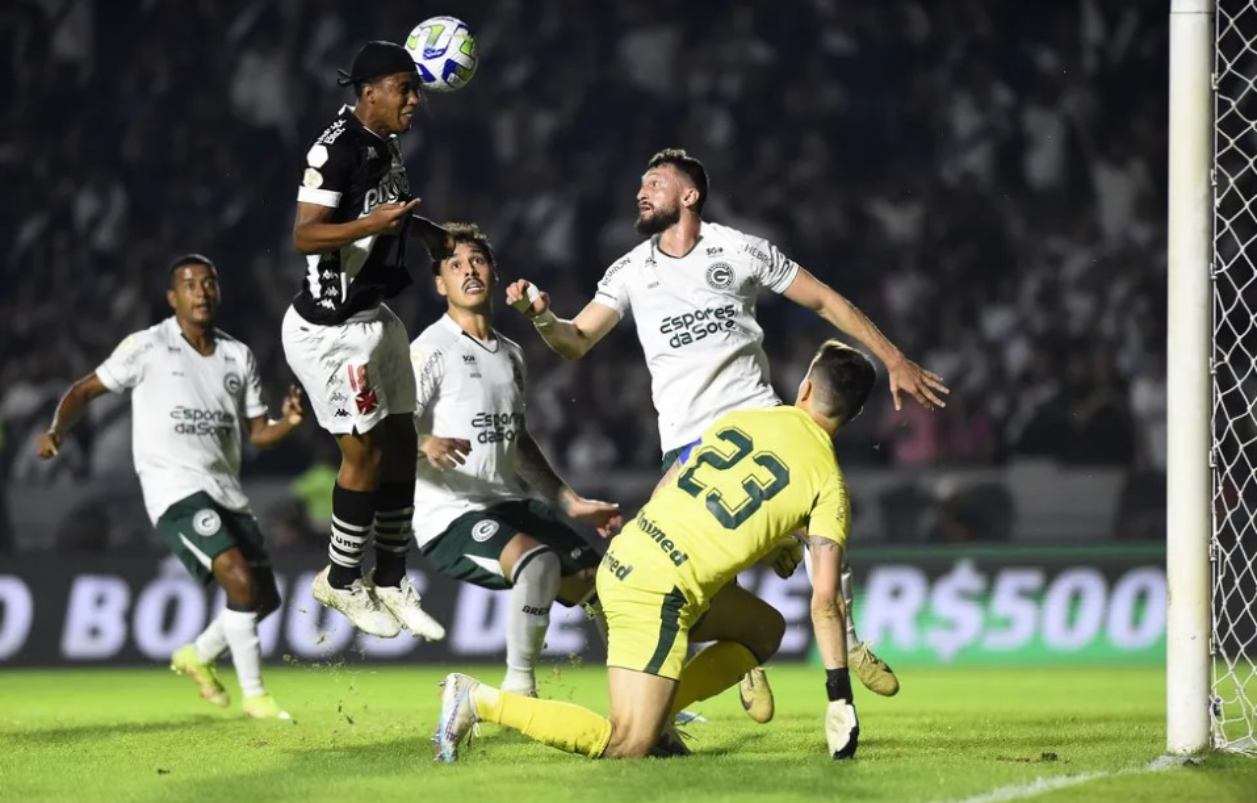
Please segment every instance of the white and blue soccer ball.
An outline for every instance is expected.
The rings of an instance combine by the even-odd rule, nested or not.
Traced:
[[[478,63],[478,50],[476,40],[466,23],[452,16],[436,16],[419,23],[410,33],[405,41],[405,48],[411,56],[423,85],[427,89],[438,92],[450,92],[460,89],[468,83],[475,73]]]

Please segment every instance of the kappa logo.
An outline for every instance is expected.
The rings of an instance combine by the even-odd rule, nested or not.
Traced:
[[[349,414],[347,410],[343,408],[338,408],[333,415],[338,418],[349,417]]]
[[[379,156],[378,152],[374,146],[368,146],[366,149],[366,158],[369,160],[375,159]]]
[[[207,537],[216,534],[221,528],[221,519],[218,513],[214,510],[210,508],[204,508],[197,511],[192,518],[192,524],[195,532],[202,537]]]
[[[333,390],[328,397],[329,401],[334,404],[339,404],[348,400],[348,396],[340,390]]]
[[[728,264],[723,262],[719,262],[710,266],[706,273],[706,280],[710,287],[717,290],[722,290],[727,289],[733,284],[734,274],[732,267]]]
[[[226,374],[223,381],[225,390],[229,393],[234,395],[240,391],[242,387],[242,382],[241,377],[237,374],[233,372]]]
[[[474,541],[481,543],[487,541],[495,535],[499,528],[498,522],[489,519],[485,519],[478,522],[472,527],[471,534]]]

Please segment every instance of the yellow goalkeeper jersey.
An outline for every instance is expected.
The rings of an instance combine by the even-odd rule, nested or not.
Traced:
[[[739,572],[768,554],[784,537],[804,527],[808,535],[826,538],[844,546],[849,532],[850,503],[829,435],[805,411],[792,405],[737,411],[723,415],[705,431],[675,481],[659,489],[612,545],[617,559],[660,571],[675,570],[677,587],[694,603],[703,604]]]

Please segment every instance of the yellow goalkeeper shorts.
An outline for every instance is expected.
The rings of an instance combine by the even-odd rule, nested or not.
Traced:
[[[607,665],[651,674],[677,680],[687,656],[689,632],[704,610],[689,601],[677,585],[678,578],[670,565],[664,566],[633,549],[629,539],[622,541],[623,533],[613,543],[600,564],[596,580],[598,597],[605,613],[608,627],[608,650]],[[649,548],[658,550],[651,542]]]

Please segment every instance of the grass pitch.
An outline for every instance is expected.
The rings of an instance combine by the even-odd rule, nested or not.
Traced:
[[[556,752],[493,726],[482,726],[482,734],[458,766],[433,765],[428,741],[439,706],[437,683],[447,669],[358,666],[272,667],[267,674],[269,688],[294,715],[296,724],[248,722],[238,717],[238,700],[224,713],[196,699],[191,682],[160,669],[0,671],[0,800],[181,800],[495,800],[589,803],[593,801],[959,800],[963,799],[1257,801],[1257,760],[1227,755],[1211,755],[1200,766],[1149,769],[1163,748],[1163,679],[1160,671],[1141,669],[941,669],[904,671],[902,693],[889,701],[857,690],[863,732],[857,760],[843,764],[827,760],[823,732],[823,674],[814,667],[778,666],[768,672],[777,697],[777,718],[763,727],[745,718],[733,692],[695,706],[711,721],[689,726],[693,758],[634,762],[594,762]],[[563,667],[544,673],[542,694],[605,709],[605,677],[601,669]],[[501,670],[495,666],[470,670],[480,678],[496,683]],[[234,681],[228,669],[223,678],[234,693]]]

